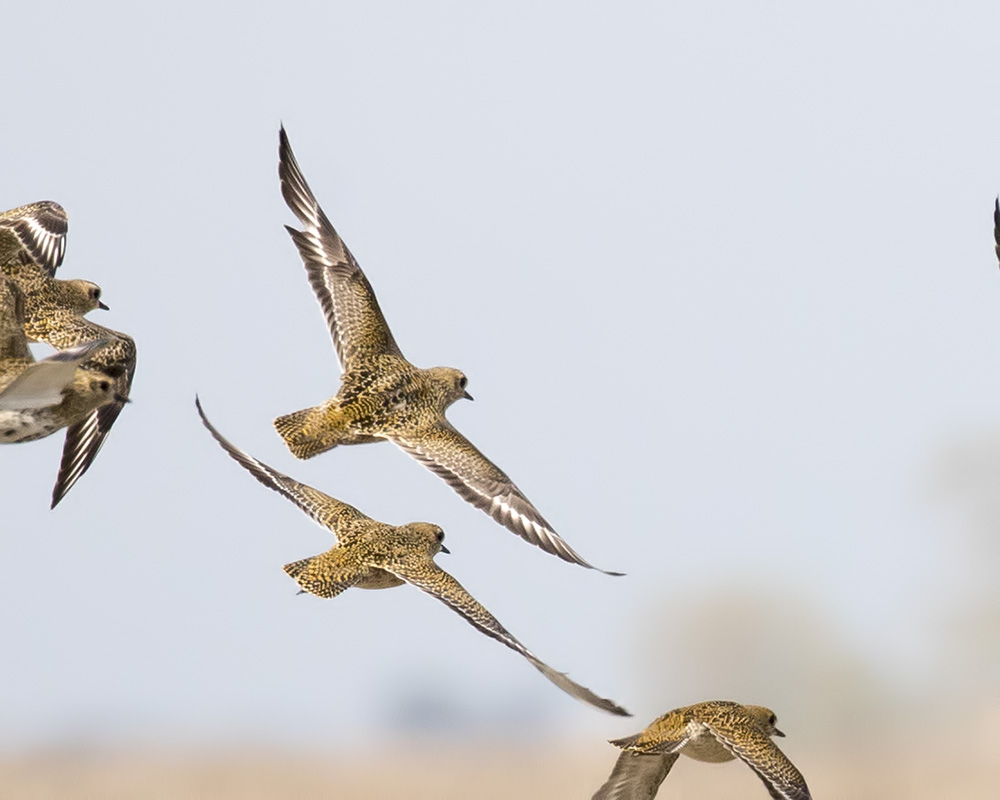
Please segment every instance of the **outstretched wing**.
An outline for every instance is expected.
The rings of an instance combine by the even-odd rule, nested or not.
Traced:
[[[758,775],[774,800],[811,800],[811,796],[803,776],[770,738],[753,724],[729,724],[732,717],[704,722],[710,731],[725,748],[742,760]]]
[[[525,540],[566,561],[593,569],[597,569],[578,554],[558,535],[504,472],[483,455],[473,444],[445,420],[417,437],[392,437],[395,443],[447,482],[464,499]],[[601,571],[612,576],[622,573]]]
[[[656,796],[658,789],[679,756],[676,752],[660,755],[650,755],[625,750],[621,753],[607,781],[593,796],[592,800],[651,800]]]
[[[342,368],[346,371],[355,364],[384,354],[402,355],[390,332],[370,284],[354,258],[327,218],[304,178],[282,127],[279,136],[279,175],[283,198],[305,228],[301,231],[286,226],[304,262],[310,282],[324,313]]]
[[[38,409],[57,405],[63,401],[63,391],[73,382],[77,369],[90,355],[93,351],[107,343],[108,339],[101,339],[57,353],[41,361],[30,365],[10,384],[0,391],[0,408]]]
[[[462,616],[471,624],[483,633],[499,641],[525,658],[553,683],[568,694],[597,708],[616,715],[627,716],[631,715],[611,700],[599,697],[590,690],[574,682],[565,674],[551,668],[523,646],[513,635],[509,633],[489,611],[471,596],[458,581],[431,561],[414,559],[399,561],[395,560],[372,564],[391,573],[436,597]]]
[[[67,430],[59,471],[52,495],[51,509],[57,505],[94,462],[110,431],[129,398],[136,365],[136,350],[134,340],[125,334],[90,323],[89,328],[94,331],[105,332],[111,337],[109,343],[100,349],[87,361],[89,365],[115,377],[115,400],[98,408],[82,421],[71,426]]]
[[[196,396],[196,407],[204,425],[224,450],[262,484],[287,498],[321,525],[336,535],[339,526],[352,521],[365,520],[370,519],[353,507],[283,474],[239,449],[222,436],[209,421],[202,408],[200,401]],[[308,559],[300,563],[305,564]]]
[[[68,219],[62,207],[52,201],[42,201],[13,209],[0,213],[0,266],[11,263],[34,264],[41,268],[51,277],[64,259]]]

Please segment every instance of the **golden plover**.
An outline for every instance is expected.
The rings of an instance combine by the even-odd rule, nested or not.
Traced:
[[[466,389],[467,377],[459,370],[447,367],[418,369],[404,358],[388,327],[369,281],[327,218],[303,176],[282,127],[279,148],[279,175],[284,199],[305,228],[301,231],[286,226],[304,261],[310,283],[322,307],[343,371],[339,393],[322,404],[276,418],[274,425],[291,451],[298,458],[307,459],[339,445],[363,444],[386,439],[393,442],[447,482],[464,499],[525,540],[569,562],[594,568],[565,542],[509,478],[446,420],[445,410],[459,398],[473,399]]]
[[[760,777],[771,797],[777,800],[810,800],[810,794],[802,775],[772,741],[771,736],[785,736],[775,727],[776,715],[767,708],[728,701],[708,701],[670,711],[657,719],[641,733],[610,742],[623,750],[608,780],[594,796],[594,800],[648,800],[656,795],[658,788],[681,753],[697,760],[716,763],[740,758]]]
[[[59,472],[53,492],[51,506],[55,507],[93,462],[129,396],[136,363],[136,348],[130,336],[86,320],[83,315],[94,309],[108,309],[101,299],[101,288],[89,281],[77,280],[64,281],[53,278],[65,252],[66,216],[62,208],[54,202],[39,202],[0,213],[0,266],[4,275],[19,286],[24,295],[25,315],[24,329],[28,340],[45,342],[61,351],[100,339],[107,340],[107,344],[93,352],[82,367],[113,377],[112,400],[68,427]]]
[[[56,354],[40,362],[35,362],[23,332],[23,297],[15,284],[0,277],[0,443],[20,443],[42,438],[83,419],[95,409],[114,400],[112,378],[100,372],[79,367],[97,350],[106,344],[108,340],[98,340]]]
[[[338,542],[326,553],[286,564],[283,570],[298,583],[303,591],[326,598],[334,597],[348,588],[383,589],[409,583],[439,599],[483,633],[499,641],[524,657],[554,684],[573,697],[612,714],[629,716],[628,712],[610,700],[602,698],[547,665],[528,650],[511,634],[449,574],[436,565],[433,559],[438,552],[449,552],[443,545],[444,531],[437,525],[419,522],[395,527],[372,519],[354,508],[279,472],[232,445],[210,423],[196,398],[197,409],[205,426],[226,452],[264,485],[287,498],[335,536]]]

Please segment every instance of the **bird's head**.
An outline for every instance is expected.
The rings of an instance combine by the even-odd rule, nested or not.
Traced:
[[[72,307],[84,314],[95,309],[110,310],[101,300],[102,289],[97,284],[85,280],[75,279],[64,282]]]
[[[466,389],[468,380],[464,373],[457,369],[448,367],[436,367],[429,370],[434,379],[443,389],[449,405],[459,399],[473,400],[472,396]]]
[[[750,705],[744,706],[750,715],[764,732],[769,736],[785,737],[784,733],[777,729],[776,724],[776,714],[770,709],[765,707]]]
[[[445,534],[441,527],[432,523],[417,522],[406,525],[406,527],[415,537],[422,544],[426,546],[431,559],[440,552],[448,554],[450,552],[443,544]]]
[[[115,384],[113,379],[103,372],[84,369],[78,369],[76,385],[79,390],[89,394],[94,398],[104,401],[112,399],[115,391]]]

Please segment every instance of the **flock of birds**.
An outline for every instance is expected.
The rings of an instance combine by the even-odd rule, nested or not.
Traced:
[[[274,426],[293,455],[304,460],[339,446],[390,440],[441,477],[463,498],[524,540],[570,563],[594,570],[547,522],[509,477],[446,420],[446,409],[459,399],[471,399],[465,374],[451,367],[418,368],[405,359],[385,320],[368,279],[324,213],[304,177],[282,128],[279,135],[279,177],[283,197],[303,228],[288,227],[327,322],[342,369],[340,391],[321,404],[276,418]],[[68,429],[52,502],[53,508],[91,465],[128,399],[136,364],[136,347],[131,337],[88,321],[86,314],[104,308],[99,287],[87,281],[55,278],[65,252],[66,214],[55,202],[39,202],[0,213],[0,443],[28,442]],[[589,705],[616,715],[630,716],[620,705],[589,690],[536,657],[434,559],[446,550],[442,528],[422,521],[396,526],[374,520],[355,508],[278,471],[233,445],[212,425],[196,397],[196,408],[205,427],[228,455],[264,485],[284,496],[335,536],[335,545],[324,553],[287,564],[283,569],[305,592],[329,599],[350,588],[385,589],[408,583],[436,597],[479,630],[520,654],[561,690]],[[804,777],[771,739],[781,734],[771,709],[727,701],[708,701],[669,711],[638,734],[610,742],[622,751],[606,783],[593,795],[594,800],[635,800],[654,797],[680,753],[707,763],[742,759],[758,776],[773,799],[810,800]],[[36,362],[27,345],[43,341],[59,352]],[[1000,260],[1000,198],[993,209],[996,250]]]
[[[64,428],[68,429],[51,504],[53,509],[92,464],[129,397],[136,364],[136,346],[131,337],[87,320],[84,315],[96,309],[109,310],[101,299],[101,288],[88,280],[58,280],[54,274],[63,261],[68,223],[66,213],[57,203],[45,201],[0,212],[0,443],[16,443],[37,440]],[[28,342],[44,342],[60,352],[37,363],[28,348]]]

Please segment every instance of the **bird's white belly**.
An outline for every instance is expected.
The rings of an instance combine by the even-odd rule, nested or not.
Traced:
[[[43,411],[0,410],[0,444],[7,443],[17,443],[35,440],[49,435],[59,429],[59,425],[53,418],[51,414]]]

